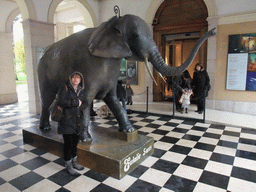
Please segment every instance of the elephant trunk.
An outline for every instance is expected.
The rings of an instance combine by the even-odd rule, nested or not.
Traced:
[[[151,46],[151,52],[150,50],[149,60],[156,70],[165,76],[178,76],[182,74],[184,70],[185,70],[189,67],[196,55],[200,47],[203,43],[205,40],[214,35],[215,35],[215,31],[214,33],[215,28],[213,28],[213,29],[204,34],[198,41],[193,48],[190,54],[185,62],[181,65],[177,67],[172,67],[167,65],[164,61],[161,55],[158,50],[157,46],[155,44]]]
[[[167,65],[163,59],[157,48],[158,47],[154,47],[154,48],[151,55],[150,56],[149,60],[156,70],[160,73],[165,76],[177,76],[181,74],[186,68],[185,66],[183,70],[183,66],[185,65],[182,65],[178,67],[172,67]]]

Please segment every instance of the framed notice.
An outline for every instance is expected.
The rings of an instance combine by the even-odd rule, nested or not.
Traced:
[[[256,33],[252,34],[248,34],[230,35],[229,38],[228,59],[227,72],[226,89],[230,90],[255,91],[256,91]]]
[[[235,53],[233,54],[228,54],[228,60],[227,75],[226,88],[230,90],[245,90],[246,84],[247,71],[248,57],[248,53]]]

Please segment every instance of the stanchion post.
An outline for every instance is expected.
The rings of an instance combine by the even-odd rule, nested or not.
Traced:
[[[206,101],[206,89],[204,92],[204,98],[203,105],[204,109],[203,116],[203,123],[205,123],[205,115],[206,109],[205,111]]]
[[[174,77],[172,77],[172,84],[173,98],[173,119],[175,116],[175,106],[176,108],[175,104],[176,106],[175,99],[176,99],[175,96],[175,92],[174,81]]]
[[[149,87],[147,85],[147,93],[146,106],[146,113],[148,117],[148,97],[149,91]]]

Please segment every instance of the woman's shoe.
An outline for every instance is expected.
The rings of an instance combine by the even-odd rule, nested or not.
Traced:
[[[70,161],[65,161],[65,167],[67,171],[70,175],[76,176],[81,175],[77,172],[76,172],[72,165],[72,160],[68,160]]]
[[[73,168],[74,168],[78,170],[82,170],[85,168],[83,166],[78,164],[77,161],[77,156],[71,159],[72,161]]]

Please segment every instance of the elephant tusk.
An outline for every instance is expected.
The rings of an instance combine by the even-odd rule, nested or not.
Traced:
[[[145,64],[147,69],[150,76],[153,80],[156,85],[157,87],[158,85],[154,77],[153,76],[152,72],[150,71],[149,66],[148,60],[146,57],[145,62]]]
[[[147,69],[151,77],[156,85],[158,85],[155,79],[152,74],[152,73],[149,68],[149,65],[147,57],[145,61]],[[160,72],[158,72],[159,76],[162,78],[165,83],[166,83],[166,81]]]
[[[165,83],[166,83],[166,81],[160,72],[158,72],[159,76],[162,78]]]

